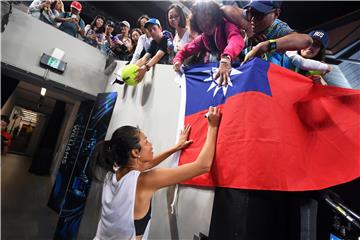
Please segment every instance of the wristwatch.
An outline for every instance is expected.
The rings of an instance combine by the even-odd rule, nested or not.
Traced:
[[[268,47],[268,52],[271,53],[275,52],[277,49],[277,45],[276,40],[272,39],[271,39],[267,42],[269,42]]]

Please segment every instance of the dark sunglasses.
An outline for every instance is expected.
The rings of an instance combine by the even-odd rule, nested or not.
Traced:
[[[273,9],[267,12],[263,13],[255,10],[256,9],[250,8],[248,10],[247,8],[245,14],[247,18],[248,19],[250,20],[253,16],[254,18],[254,19],[258,20],[262,20],[265,16],[276,11],[276,9]]]

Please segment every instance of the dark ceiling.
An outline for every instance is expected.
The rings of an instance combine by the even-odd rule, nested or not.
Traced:
[[[360,1],[284,1],[282,5],[282,12],[280,18],[288,23],[293,28],[299,31],[303,31],[345,15],[360,9]],[[166,18],[165,17],[166,9],[172,3],[169,1],[83,1],[81,2],[84,6],[83,17],[87,23],[91,21],[94,16],[98,14],[103,14],[107,17],[117,21],[124,20],[128,20],[133,28],[136,24],[137,18],[143,14],[147,14],[151,17],[156,17],[165,25]],[[190,5],[190,2],[180,1],[186,5]],[[70,1],[64,4],[69,5]]]
[[[300,31],[305,31],[318,25],[331,21],[335,19],[343,16],[352,12],[360,10],[360,1],[285,1],[282,6],[282,11],[280,19],[285,20],[291,27]],[[360,19],[360,15],[358,15],[358,19]]]

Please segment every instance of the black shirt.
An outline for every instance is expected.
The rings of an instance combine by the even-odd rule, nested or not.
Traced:
[[[167,47],[168,38],[165,36],[163,36],[160,41],[160,43],[158,43],[154,40],[151,41],[150,46],[147,52],[148,53],[151,55],[151,58],[154,57],[157,52],[158,51],[160,50],[164,52],[165,54],[160,60],[158,63],[168,64],[170,63],[169,61],[168,46]]]

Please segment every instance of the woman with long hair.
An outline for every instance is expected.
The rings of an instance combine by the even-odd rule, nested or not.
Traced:
[[[98,48],[102,45],[104,41],[105,25],[105,17],[100,15],[97,15],[93,20],[91,24],[86,25],[84,29],[85,33],[84,37],[84,41],[93,46]]]
[[[59,23],[55,22],[55,17],[58,17],[61,13],[65,12],[64,8],[64,4],[63,4],[62,0],[54,0],[50,6],[50,8],[52,12],[52,14],[50,14],[50,16],[52,20],[52,24],[56,27],[58,28],[59,27],[61,23]]]
[[[168,9],[167,12],[167,22],[170,28],[174,31],[175,31],[175,35],[173,41],[174,47],[174,51],[175,53],[179,51],[183,46],[191,40],[190,33],[186,23],[187,23],[185,14],[180,6],[176,4],[171,4]]]
[[[147,239],[151,217],[151,200],[156,190],[193,178],[210,170],[214,157],[218,129],[221,116],[220,109],[216,107],[210,107],[208,114],[208,127],[206,140],[198,156],[194,162],[186,164],[173,168],[153,168],[172,154],[177,151],[185,148],[193,141],[187,139],[190,131],[190,126],[186,126],[182,132],[178,143],[173,147],[153,158],[153,149],[152,145],[146,136],[138,127],[126,126],[121,127],[114,132],[110,140],[98,145],[94,155],[93,168],[99,165],[98,171],[94,175],[95,179],[101,179],[105,172],[106,173],[103,185],[101,217],[98,226],[95,240],[120,239]]]
[[[145,23],[150,19],[149,16],[145,15],[141,15],[143,16],[140,16],[137,22],[138,26],[141,30],[143,33],[139,38],[132,58],[130,63],[133,64],[135,64],[139,59],[143,57],[143,56],[150,47],[150,44],[152,40],[152,37],[151,37],[149,32],[148,31],[145,27]]]
[[[308,48],[297,51],[287,51],[286,54],[290,59],[294,70],[299,73],[309,77],[316,83],[319,83],[323,85],[327,85],[326,81],[323,78],[324,75],[332,70],[331,66],[323,62],[325,58],[325,52],[328,45],[329,38],[327,32],[320,30],[316,30],[309,33],[309,36],[313,38],[313,42]]]
[[[60,14],[65,12],[63,2],[60,0],[56,0],[51,2],[49,7],[46,7],[41,11],[40,20],[53,26],[58,28],[59,27],[61,23],[57,22],[55,22],[55,18],[60,16]]]
[[[133,50],[135,50],[139,39],[140,37],[143,33],[140,28],[133,28],[135,29],[131,29],[130,34],[131,39],[133,44]]]

